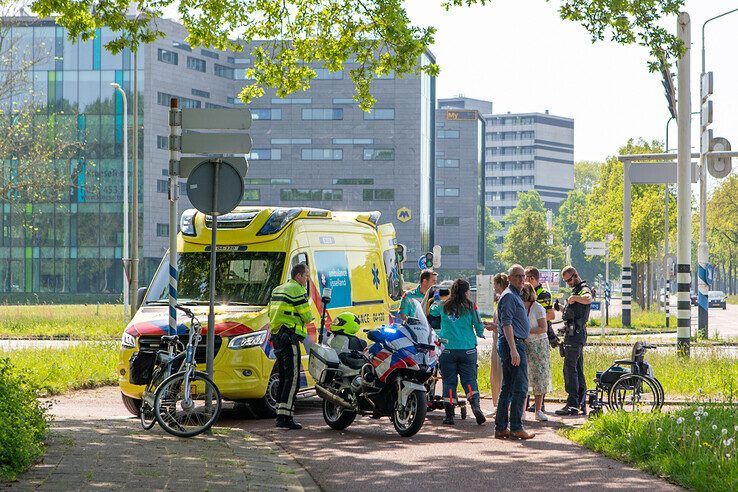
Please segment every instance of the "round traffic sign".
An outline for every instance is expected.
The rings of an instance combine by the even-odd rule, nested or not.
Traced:
[[[243,178],[236,168],[227,161],[223,160],[205,160],[194,167],[187,180],[187,189],[188,199],[197,210],[208,215],[222,215],[230,212],[240,203],[243,193]],[[217,180],[217,190],[215,189]]]

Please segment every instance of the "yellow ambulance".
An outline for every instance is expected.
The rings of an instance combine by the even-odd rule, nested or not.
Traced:
[[[363,327],[372,328],[388,323],[397,311],[402,293],[402,259],[392,224],[378,224],[380,212],[341,212],[310,208],[238,207],[231,213],[218,217],[214,379],[225,399],[247,403],[256,414],[266,417],[275,414],[277,379],[268,327],[268,304],[272,289],[287,280],[292,266],[301,262],[306,263],[310,271],[308,293],[315,320],[308,326],[309,338],[316,340],[320,322],[321,292],[325,286],[332,289],[326,324],[343,311],[350,310],[361,318]],[[168,327],[168,303],[169,259],[167,254],[163,259],[148,288],[140,292],[139,309],[124,331],[117,372],[124,405],[134,414],[138,414],[143,387],[129,383],[129,359],[138,350],[157,350]],[[178,302],[191,308],[205,327],[207,320],[209,293],[209,265],[212,218],[192,209],[182,213],[178,238],[179,267]],[[301,376],[301,390],[309,389],[312,385],[304,355]],[[178,333],[186,343],[187,321],[180,313],[178,320]],[[196,360],[205,368],[205,342],[197,347]]]

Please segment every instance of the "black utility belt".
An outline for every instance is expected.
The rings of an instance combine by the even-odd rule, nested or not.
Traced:
[[[289,335],[293,335],[299,337],[301,340],[305,338],[301,335],[297,334],[294,328],[292,327],[288,327],[283,325],[277,332],[276,334]]]

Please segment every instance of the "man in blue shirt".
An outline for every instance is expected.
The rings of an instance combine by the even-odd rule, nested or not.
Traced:
[[[521,291],[524,281],[524,270],[522,266],[517,264],[510,267],[508,274],[509,286],[502,294],[498,303],[498,316],[500,331],[497,348],[502,367],[502,384],[497,409],[495,423],[495,438],[500,439],[512,438],[521,439],[532,439],[535,435],[527,432],[523,429],[522,422],[525,401],[528,390],[527,359],[525,340],[530,334],[530,327],[526,310],[521,297]]]

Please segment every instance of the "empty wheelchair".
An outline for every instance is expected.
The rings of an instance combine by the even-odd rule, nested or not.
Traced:
[[[596,387],[588,392],[588,403],[592,414],[600,413],[605,408],[630,412],[652,412],[661,409],[664,403],[664,391],[662,385],[654,375],[653,370],[644,357],[647,349],[656,349],[655,345],[638,341],[633,346],[631,359],[616,360],[611,367],[604,371],[597,371],[595,379]]]

